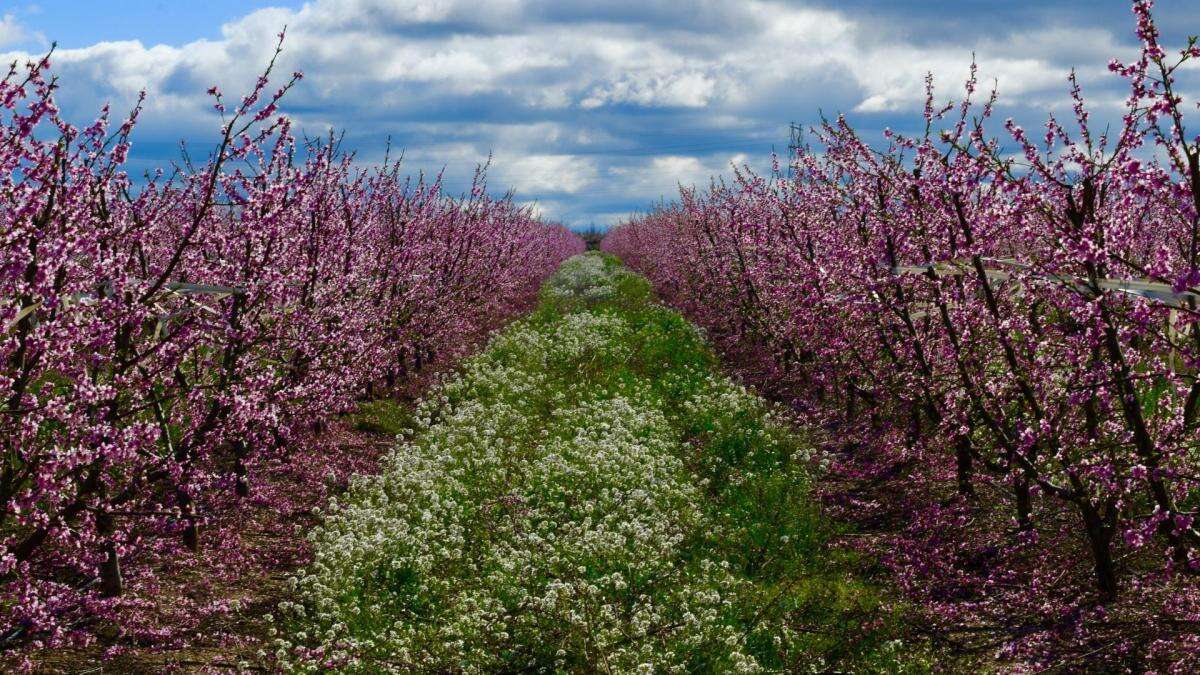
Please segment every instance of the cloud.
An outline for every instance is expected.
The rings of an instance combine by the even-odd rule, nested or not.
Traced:
[[[646,164],[635,168],[615,168],[612,172],[616,175],[640,177],[648,175],[659,176],[669,176],[675,182],[683,187],[705,186],[712,177],[728,172],[733,168],[745,164],[748,158],[744,153],[733,155],[712,155],[705,157],[682,155],[666,155],[654,157]]]
[[[2,48],[21,43],[34,37],[33,34],[29,33],[17,20],[16,16],[12,13],[5,13],[0,18],[0,48]]]
[[[134,156],[147,163],[172,159],[174,140],[211,141],[217,125],[204,91],[216,83],[231,97],[249,88],[273,51],[276,33],[286,24],[288,35],[279,71],[305,70],[305,79],[284,104],[307,134],[346,128],[348,146],[361,150],[362,161],[378,161],[387,138],[404,149],[412,170],[445,171],[454,186],[464,185],[475,166],[493,155],[492,185],[501,190],[511,187],[550,216],[603,223],[673,191],[676,184],[701,184],[747,159],[761,166],[788,142],[787,125],[846,110],[864,131],[919,126],[926,71],[935,74],[940,98],[957,95],[974,54],[984,82],[998,81],[1004,113],[1027,117],[1031,127],[1065,102],[1067,70],[1075,66],[1092,97],[1110,106],[1121,98],[1120,84],[1103,70],[1108,57],[1132,54],[1128,12],[1096,11],[1084,0],[1066,0],[1051,10],[1036,0],[1006,2],[1003,17],[990,8],[942,0],[915,5],[881,0],[575,0],[313,0],[296,8],[262,8],[224,24],[218,38],[171,46],[118,40],[56,53],[63,109],[84,122],[106,101],[127,106],[144,87],[151,95]],[[33,34],[10,13],[0,19],[0,50],[28,43]],[[1160,0],[1169,16],[1200,18],[1178,0]],[[20,18],[35,27],[37,15],[25,13]]]
[[[611,104],[629,103],[647,107],[669,107],[673,106],[699,108],[704,107],[714,98],[717,82],[714,77],[699,71],[685,71],[664,76],[652,72],[648,73],[622,76],[619,80],[606,82],[597,86],[579,103],[585,109]]]
[[[495,163],[496,168],[492,176],[513,187],[520,194],[533,194],[558,193],[575,194],[593,184],[599,174],[593,159],[564,155],[527,154],[509,158],[499,157]]]

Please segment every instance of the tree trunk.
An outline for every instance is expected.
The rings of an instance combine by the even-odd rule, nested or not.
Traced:
[[[972,481],[973,471],[973,460],[971,452],[971,441],[969,436],[963,435],[956,440],[955,450],[957,487],[959,495],[968,500],[972,500],[976,497]]]
[[[1118,587],[1111,549],[1111,543],[1114,533],[1114,528],[1106,524],[1092,505],[1084,503],[1080,508],[1093,558],[1096,585],[1101,601],[1108,602],[1116,599]]]
[[[1029,530],[1033,527],[1031,515],[1032,511],[1032,501],[1030,492],[1029,481],[1025,476],[1019,475],[1013,477],[1012,481],[1012,485],[1015,497],[1018,526],[1021,530]]]
[[[178,490],[177,494],[182,515],[185,525],[182,536],[183,541],[186,547],[194,553],[199,551],[200,545],[200,538],[199,527],[194,510],[194,503],[190,496],[183,490]]]
[[[115,524],[113,515],[102,512],[96,516],[97,531],[104,539],[105,560],[100,567],[100,580],[101,592],[104,597],[117,597],[123,594],[123,577],[114,536]]]

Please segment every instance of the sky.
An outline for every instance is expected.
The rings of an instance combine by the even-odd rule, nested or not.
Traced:
[[[841,112],[869,139],[882,139],[882,129],[914,130],[921,126],[924,76],[933,72],[940,101],[957,98],[974,54],[985,82],[999,86],[999,114],[1034,129],[1052,112],[1068,110],[1066,75],[1076,68],[1097,120],[1117,119],[1124,94],[1122,81],[1107,72],[1109,58],[1130,58],[1137,52],[1129,3],[1121,0],[594,0],[72,0],[0,0],[0,58],[7,62],[42,54],[55,41],[54,70],[60,81],[59,103],[68,119],[85,125],[107,101],[120,111],[146,89],[149,103],[134,137],[132,168],[166,166],[178,158],[181,139],[193,148],[212,147],[220,127],[204,92],[216,84],[232,99],[249,88],[270,58],[276,35],[286,25],[288,35],[278,72],[304,71],[306,78],[287,96],[282,107],[309,136],[344,130],[345,144],[365,164],[381,161],[389,137],[411,173],[445,171],[450,189],[464,190],[477,164],[492,156],[488,187],[497,194],[510,190],[545,217],[577,228],[610,226],[677,194],[679,185],[704,185],[742,165],[766,171],[773,151],[786,152],[791,124],[808,125]],[[1155,12],[1169,45],[1200,31],[1200,0],[1159,0]]]

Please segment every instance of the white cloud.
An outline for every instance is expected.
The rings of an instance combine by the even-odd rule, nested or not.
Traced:
[[[220,80],[228,91],[247,85],[270,56],[275,33],[286,24],[290,29],[283,66],[302,68],[309,74],[308,97],[353,108],[391,101],[372,96],[404,96],[396,87],[421,87],[424,95],[460,96],[493,93],[511,96],[530,108],[591,110],[610,106],[708,108],[719,114],[721,107],[790,79],[838,74],[861,93],[855,108],[863,112],[915,110],[923,100],[923,76],[930,70],[940,82],[958,84],[971,58],[970,49],[880,42],[847,16],[764,0],[747,0],[738,9],[758,31],[681,40],[668,31],[659,37],[637,25],[605,25],[602,31],[589,24],[539,23],[521,15],[527,0],[472,1],[460,0],[318,0],[298,10],[274,8],[256,11],[223,27],[221,40],[149,48],[138,42],[109,42],[59,53],[59,63],[76,70],[97,89],[127,96],[137,88],[168,89],[170,77],[194,87]],[[1061,85],[1063,72],[1050,58],[1064,55],[1064,45],[1090,45],[1090,51],[1110,51],[1116,42],[1104,31],[1050,28],[983,44],[978,55],[984,78],[998,78],[1003,95],[1016,96]],[[10,13],[0,20],[0,46],[27,36]],[[413,34],[412,26],[441,28]]]
[[[618,80],[600,84],[579,103],[584,108],[594,108],[609,104],[631,103],[647,107],[661,107],[674,106],[698,108],[706,106],[714,97],[717,83],[714,77],[698,71],[671,73],[664,76],[653,73],[625,76]]]
[[[0,48],[20,43],[35,37],[23,25],[19,23],[15,15],[11,13],[5,13],[0,18]]]
[[[693,184],[706,178],[704,166],[698,157],[686,156],[665,156],[653,158],[650,163],[650,169],[654,173],[676,177],[682,184]]]
[[[672,193],[677,187],[705,187],[716,177],[729,174],[732,168],[744,165],[750,159],[745,153],[731,154],[712,154],[704,156],[678,155],[664,155],[652,157],[642,163],[613,167],[608,170],[608,176],[613,180],[607,181],[606,190],[619,192],[640,198],[644,201],[656,199],[660,196]]]
[[[590,185],[598,178],[598,171],[593,159],[564,155],[528,154],[511,157],[498,156],[494,162],[495,168],[491,176],[515,188],[519,194],[552,193],[576,194]]]
[[[144,88],[151,92],[143,129],[158,141],[213,133],[215,126],[205,89],[218,83],[232,100],[249,88],[273,51],[276,33],[286,24],[289,32],[279,71],[304,70],[307,78],[284,103],[308,131],[346,128],[377,146],[389,134],[408,147],[409,166],[465,176],[494,151],[493,184],[533,198],[548,212],[601,219],[624,213],[612,202],[671,193],[675,182],[701,185],[747,157],[712,149],[745,127],[813,118],[817,108],[918,119],[926,71],[934,72],[941,99],[959,92],[974,50],[985,89],[996,77],[1004,103],[1046,107],[1064,101],[1066,69],[1079,64],[1086,84],[1103,82],[1106,57],[1120,54],[1121,44],[1109,30],[1049,24],[1004,32],[966,44],[947,39],[917,44],[879,33],[878,27],[851,13],[800,6],[783,0],[605,0],[313,0],[299,9],[272,8],[255,11],[222,26],[221,38],[180,45],[147,45],[136,41],[104,42],[55,54],[64,108],[85,119],[110,99],[119,109]],[[0,18],[0,48],[23,44],[34,36],[9,13]],[[752,161],[764,161],[771,140],[782,150],[786,136],[756,143]],[[637,159],[596,149],[642,147]],[[1121,97],[1101,87],[1096,99],[1112,105]]]

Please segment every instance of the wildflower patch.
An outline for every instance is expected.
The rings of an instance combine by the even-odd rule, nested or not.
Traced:
[[[885,661],[896,647],[861,619],[881,610],[871,589],[839,574],[821,547],[828,532],[807,497],[806,448],[758,397],[719,374],[699,331],[675,313],[652,302],[645,280],[620,267],[613,258],[587,254],[569,260],[545,286],[538,311],[495,336],[481,354],[466,361],[418,406],[416,431],[399,439],[379,475],[358,477],[345,499],[329,507],[313,535],[315,562],[294,582],[295,600],[281,605],[274,656],[287,668],[305,672],[333,668],[353,671],[575,671],[599,668],[617,672],[668,670],[739,672]]]

